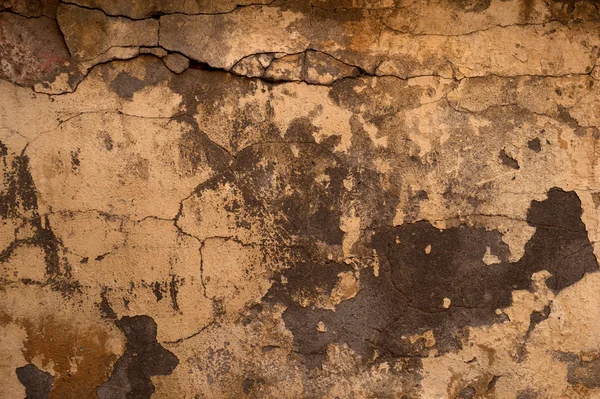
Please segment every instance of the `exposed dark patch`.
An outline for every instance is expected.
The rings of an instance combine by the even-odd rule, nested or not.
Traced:
[[[177,300],[179,279],[177,279],[177,276],[173,275],[171,280],[169,284],[169,292],[173,309],[176,311],[179,311],[179,308]]]
[[[15,156],[10,163],[10,167],[5,172],[3,188],[0,192],[0,217],[5,218],[14,218],[16,219],[33,217],[37,210],[37,200],[34,183],[28,169],[28,164],[29,160],[27,156]],[[5,159],[5,162],[10,160]]]
[[[156,298],[157,302],[161,300],[163,297],[163,293],[161,285],[159,282],[155,282],[152,286],[153,292]]]
[[[553,188],[545,201],[532,201],[526,221],[537,230],[525,247],[525,254],[519,262],[507,262],[509,251],[499,232],[464,226],[440,230],[424,221],[393,227],[377,228],[371,242],[379,260],[379,278],[370,270],[363,270],[360,275],[360,290],[356,297],[338,305],[335,312],[317,308],[312,303],[303,308],[295,299],[299,297],[312,298],[329,295],[339,272],[352,269],[347,264],[315,262],[310,256],[299,253],[291,268],[283,272],[288,283],[275,282],[265,297],[265,301],[284,303],[288,309],[282,314],[286,327],[293,333],[295,350],[302,355],[309,367],[317,367],[325,355],[327,345],[335,342],[348,344],[355,352],[369,359],[376,348],[382,357],[425,356],[429,353],[423,338],[411,343],[409,337],[433,329],[439,352],[460,349],[465,336],[463,328],[499,322],[494,310],[510,306],[512,290],[531,288],[531,274],[546,269],[553,275],[546,281],[551,289],[558,291],[581,279],[585,273],[597,270],[598,266],[581,217],[581,203],[576,193]],[[487,247],[502,261],[492,267],[482,262]],[[327,326],[327,333],[316,332],[316,326],[321,321]],[[448,310],[443,305],[444,297],[452,300]],[[533,316],[534,323],[548,313]]]
[[[531,140],[529,140],[527,144],[529,149],[535,152],[540,152],[541,150],[541,143],[539,138],[535,138]]]
[[[525,252],[521,260],[516,265],[518,270],[528,270],[529,274],[541,270],[548,270],[553,275],[546,282],[550,288],[557,292],[571,285],[582,278],[586,272],[591,272],[598,269],[592,246],[589,241],[586,228],[581,219],[582,212],[581,203],[577,194],[573,191],[566,192],[557,188],[553,188],[548,193],[548,198],[543,201],[532,201],[527,214],[527,223],[536,228],[535,233],[525,246]],[[525,280],[529,276],[523,275]]]
[[[173,120],[186,124],[191,127],[182,136],[179,143],[179,151],[182,162],[182,168],[189,176],[197,173],[199,169],[207,166],[219,171],[223,170],[231,164],[233,158],[226,150],[220,147],[210,140],[204,132],[200,131],[197,123],[194,119],[187,116],[173,118]]]
[[[80,151],[80,149],[75,150],[77,151],[71,151],[71,164],[73,172],[78,172],[81,164],[79,157]]]
[[[0,140],[0,157],[6,157],[4,156],[8,155],[8,149]]]
[[[0,57],[3,61],[0,71],[0,78],[20,85],[31,86],[38,82],[45,82],[52,78],[61,67],[69,58],[69,54],[62,37],[61,32],[56,21],[48,18],[28,18],[9,12],[1,12],[0,17]],[[33,3],[33,1],[17,1],[18,6]],[[7,2],[2,1],[0,5],[1,8]]]
[[[471,12],[475,12],[479,13],[484,11],[488,9],[491,4],[491,0],[457,0],[454,2],[450,2],[450,4],[453,4],[458,7],[463,9],[464,11]]]
[[[495,388],[496,385],[498,380],[500,379],[500,376],[498,376],[494,375],[489,382],[487,386],[487,391],[490,391]]]
[[[566,124],[573,129],[576,135],[581,137],[585,135],[586,129],[578,124],[576,120],[572,117],[567,108],[559,104],[557,106],[558,113],[558,117],[557,119],[561,122]]]
[[[465,201],[475,211],[479,208],[484,201],[484,193],[490,183],[485,183],[480,186],[480,190],[474,191],[469,189],[465,189],[465,184],[455,177],[448,180],[446,189],[442,195],[448,207],[461,206]]]
[[[339,160],[327,150],[328,144],[296,143],[297,155],[293,152],[290,145],[285,143],[251,147],[239,153],[232,167],[236,175],[236,182],[240,187],[245,202],[252,211],[260,214],[271,213],[280,229],[285,233],[285,237],[295,237],[299,245],[312,245],[317,242],[340,245],[344,234],[339,227],[340,223],[341,195],[344,191],[343,181],[346,176],[345,169]],[[327,181],[318,181],[321,176],[326,176]],[[289,195],[284,192],[283,187],[288,187]]]
[[[279,347],[281,346],[273,345],[262,346],[262,351],[263,353],[267,353],[275,349],[281,348]]]
[[[122,330],[126,337],[125,353],[116,361],[111,377],[96,389],[96,393],[99,399],[125,398],[130,399],[149,399],[156,390],[149,377],[159,375],[169,375],[177,366],[179,361],[175,355],[161,346],[156,340],[157,326],[153,319],[148,316],[136,316],[132,317],[124,317],[115,323]]]
[[[418,217],[420,210],[421,202],[428,199],[428,194],[424,190],[420,190],[416,192],[412,193],[412,189],[409,185],[408,190],[408,202],[406,208],[404,221],[410,223],[414,222]],[[451,191],[451,185],[450,188]]]
[[[504,149],[500,151],[498,158],[501,162],[504,165],[516,170],[520,169],[520,167],[517,160],[508,155]]]
[[[528,333],[534,329],[539,323],[547,319],[550,314],[551,310],[549,306],[545,306],[543,310],[541,312],[535,311],[531,313],[530,318],[530,323]]]
[[[312,123],[310,117],[304,117],[300,118],[296,118],[291,121],[284,135],[285,138],[291,141],[298,142],[315,142],[314,137],[314,133],[318,132],[319,129]]]
[[[537,392],[530,388],[526,388],[528,389],[518,391],[516,398],[517,399],[536,399],[540,396],[537,393]]]
[[[568,370],[567,379],[570,385],[581,385],[589,389],[600,388],[600,357],[590,361],[584,361],[574,354],[570,356],[566,356],[568,359]]]
[[[233,357],[232,352],[228,349],[229,343],[224,341],[224,348],[217,348],[209,347],[207,351],[206,351],[208,367],[206,369],[207,373],[206,377],[209,384],[213,384],[217,378],[230,373],[233,364]]]
[[[427,192],[423,190],[420,190],[415,193],[414,198],[421,201],[429,199]]]
[[[473,399],[475,396],[477,392],[475,388],[470,386],[468,386],[463,389],[460,392],[457,398],[458,399]]]
[[[519,363],[523,361],[526,357],[527,353],[527,342],[531,334],[537,325],[543,321],[547,319],[552,309],[548,306],[545,306],[541,312],[535,311],[531,313],[530,318],[530,323],[527,331],[524,337],[523,341],[518,348],[516,352],[516,361]]]
[[[0,189],[0,218],[10,218],[19,220],[25,225],[31,228],[32,233],[24,238],[17,239],[0,253],[0,263],[8,261],[16,248],[23,246],[33,246],[41,248],[44,252],[44,258],[46,266],[45,272],[48,282],[53,289],[67,295],[79,290],[79,283],[71,279],[71,266],[63,255],[64,251],[62,244],[54,234],[51,228],[48,218],[38,215],[37,195],[33,179],[29,171],[29,158],[22,154],[12,158],[9,164],[8,156],[3,157],[5,163],[11,165],[4,170],[3,183]]]
[[[247,395],[249,394],[251,390],[255,383],[254,379],[246,378],[243,383],[243,392]]]
[[[48,399],[53,386],[54,378],[52,375],[39,369],[34,364],[28,364],[16,369],[16,375],[20,382],[26,389],[26,399]]]
[[[101,132],[98,136],[99,139],[102,143],[104,147],[107,151],[112,151],[113,147],[114,147],[114,143],[112,138],[108,132]]]
[[[101,300],[100,304],[99,304],[102,315],[102,317],[111,319],[115,320],[117,319],[117,315],[116,314],[110,305],[110,304],[106,295],[108,291],[108,288],[104,287],[101,293]]]
[[[110,84],[110,88],[122,98],[131,99],[134,93],[144,88],[146,85],[144,81],[140,79],[134,77],[130,75],[126,72],[120,72],[114,80]]]

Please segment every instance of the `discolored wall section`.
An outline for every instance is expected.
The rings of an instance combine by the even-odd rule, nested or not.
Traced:
[[[600,3],[595,0],[337,0],[150,0],[0,0],[0,399],[279,398],[511,399],[600,398],[600,176]]]

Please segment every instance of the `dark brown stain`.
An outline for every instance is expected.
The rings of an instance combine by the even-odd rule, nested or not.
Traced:
[[[61,0],[32,0],[28,1],[12,0],[4,0],[0,5],[0,10],[8,10],[28,18],[45,16],[51,19],[56,19],[56,10]]]
[[[24,344],[23,353],[26,361],[30,363],[35,359],[42,359],[42,367],[52,367],[54,371],[54,383],[49,398],[53,399],[72,398],[94,398],[94,388],[108,377],[111,368],[117,356],[109,351],[107,342],[110,338],[107,332],[101,329],[75,329],[72,325],[57,321],[53,316],[46,316],[38,323],[34,323],[28,320],[17,320],[18,324],[23,326],[27,334],[27,339]],[[76,371],[72,371],[74,357],[78,358]]]
[[[344,191],[343,182],[346,172],[340,160],[327,149],[330,144],[326,142],[319,145],[311,143],[298,142],[294,144],[298,151],[297,157],[293,152],[290,145],[286,143],[253,146],[238,154],[232,167],[237,185],[241,190],[245,203],[257,214],[272,214],[278,227],[285,233],[284,237],[296,236],[299,245],[315,245],[318,241],[329,244],[342,244],[343,233],[340,229],[340,216],[338,210],[341,206],[341,196]],[[317,181],[321,174],[329,176],[328,184],[322,184]],[[284,187],[288,187],[289,194],[284,193]]]
[[[543,310],[538,312],[539,311],[535,311],[531,313],[530,318],[530,324],[528,330],[528,334],[540,323],[548,318],[551,312],[551,308],[549,306],[545,306]]]
[[[126,72],[120,72],[116,77],[110,84],[110,88],[120,96],[121,98],[132,99],[134,93],[144,88],[146,85],[144,81],[140,79],[136,78],[132,76]]]
[[[107,151],[112,151],[113,147],[114,147],[114,143],[111,136],[107,132],[103,132],[99,134],[99,138],[101,141],[104,147]]]
[[[572,116],[567,108],[559,104],[557,107],[557,113],[558,113],[557,117],[558,121],[566,124],[573,129],[576,135],[580,137],[585,136],[586,132],[586,129],[578,124],[576,120]]]
[[[517,160],[508,155],[504,149],[500,151],[498,158],[501,162],[504,165],[516,170],[520,169],[520,167]]]
[[[531,15],[535,9],[535,0],[522,0],[520,6],[520,13],[521,21],[526,22],[530,20],[531,16]]]
[[[526,388],[528,389],[518,391],[516,399],[535,399],[539,398],[539,397],[538,393],[534,390],[530,388]]]
[[[588,389],[600,388],[600,358],[589,361],[584,361],[580,359],[575,355],[571,355],[572,360],[570,362],[569,361],[567,379],[570,385],[581,385]]]
[[[580,199],[574,191],[564,191],[558,188],[554,188],[548,191],[548,198],[543,201],[532,201],[527,214],[527,223],[536,228],[535,233],[525,246],[525,252],[521,260],[516,263],[517,270],[525,269],[531,273],[541,270],[548,270],[553,275],[546,282],[549,287],[557,292],[582,279],[585,273],[596,271],[598,266],[585,226],[581,219],[582,212]],[[525,284],[523,279],[520,284]]]
[[[17,368],[16,373],[18,379],[26,388],[26,399],[48,399],[53,386],[54,378],[51,374],[38,369],[34,364],[27,364],[27,365]]]
[[[470,386],[468,386],[463,389],[462,389],[457,397],[457,399],[474,399],[477,392],[475,388]]]
[[[107,287],[104,287],[101,293],[101,301],[99,305],[102,317],[114,320],[118,319],[116,314],[110,305],[110,304],[107,297],[108,289]]]
[[[178,286],[181,282],[181,281],[176,275],[172,275],[170,283],[169,281],[169,293],[173,310],[178,311],[180,310],[178,303],[177,297],[179,290]]]
[[[249,378],[246,378],[243,383],[242,385],[242,389],[245,395],[249,395],[250,394],[252,390],[256,390],[255,386],[256,387],[259,387],[265,383],[266,382],[262,379],[257,379],[257,380]]]
[[[116,362],[111,377],[94,391],[99,399],[113,399],[117,398],[130,399],[150,399],[155,389],[150,377],[160,375],[169,375],[177,366],[179,361],[175,355],[161,346],[156,340],[157,326],[153,319],[148,316],[136,316],[132,317],[123,317],[115,323],[123,332],[127,340],[125,352]]]
[[[360,273],[360,292],[353,299],[340,303],[334,312],[309,306],[304,308],[293,299],[300,294],[316,296],[320,292],[329,293],[336,282],[338,273],[351,269],[349,265],[332,262],[315,262],[309,254],[299,253],[291,268],[284,272],[287,283],[275,282],[263,300],[269,303],[284,303],[288,309],[282,314],[286,327],[293,333],[295,350],[304,357],[308,367],[318,366],[325,355],[327,344],[344,342],[365,358],[370,358],[375,349],[385,357],[425,357],[429,351],[422,339],[411,343],[409,337],[432,329],[440,352],[459,349],[465,339],[464,327],[484,325],[500,321],[494,310],[510,306],[512,290],[530,289],[532,273],[546,269],[553,275],[547,281],[548,286],[557,292],[581,279],[585,273],[597,270],[598,266],[581,217],[581,203],[576,193],[553,188],[545,201],[532,201],[527,216],[527,223],[537,229],[525,247],[525,254],[519,262],[507,262],[508,248],[499,232],[464,226],[440,230],[423,221],[396,227],[377,228],[370,242],[379,259],[379,278],[368,269]],[[491,266],[485,264],[482,260],[488,246],[502,263]],[[319,322],[326,324],[327,332],[317,332],[316,327]],[[452,300],[448,310],[443,305],[444,297]],[[532,315],[534,323],[546,316]],[[431,245],[429,254],[425,249]]]
[[[8,155],[8,149],[0,140],[0,157],[6,157],[4,156]]]
[[[530,315],[530,322],[522,343],[521,343],[516,352],[516,356],[515,356],[517,363],[521,362],[526,358],[527,354],[527,341],[537,325],[548,318],[551,312],[550,306],[546,306],[540,311],[533,311]]]
[[[468,12],[480,13],[486,10],[490,7],[492,0],[457,0],[455,1],[450,1],[449,3]]]
[[[80,153],[80,149],[78,149],[74,151],[71,151],[71,164],[73,172],[77,173],[79,170],[81,163],[79,157]]]
[[[16,249],[21,246],[32,246],[40,248],[44,251],[46,281],[39,283],[47,283],[55,290],[59,291],[66,295],[71,295],[79,290],[79,283],[71,278],[71,266],[64,254],[64,248],[61,242],[54,234],[47,217],[42,217],[38,211],[36,188],[29,170],[29,159],[25,154],[17,155],[10,154],[2,157],[2,162],[7,166],[4,170],[3,183],[0,187],[0,218],[5,219],[9,218],[20,221],[23,225],[31,228],[32,233],[28,236],[14,240],[7,248],[0,252],[0,263],[8,261]]]
[[[262,346],[262,351],[263,353],[267,353],[275,349],[279,349],[280,347],[281,346],[273,345]]]
[[[536,152],[540,152],[541,150],[541,143],[539,138],[535,138],[533,139],[528,141],[527,144],[528,148],[533,151]]]
[[[201,167],[211,167],[214,171],[220,172],[229,167],[233,160],[233,158],[227,151],[211,141],[205,133],[200,130],[197,123],[193,118],[186,116],[181,116],[172,119],[187,125],[191,128],[182,135],[179,144],[179,152],[182,164],[181,169],[185,174],[190,176],[196,174]]]
[[[52,78],[70,57],[57,22],[49,18],[29,18],[10,12],[1,12],[0,17],[0,57],[3,61],[3,66],[0,70],[0,78],[20,85],[31,86],[38,82],[44,82]],[[34,3],[31,1],[19,1],[19,5]],[[4,6],[0,2],[0,7]]]
[[[163,290],[160,283],[159,282],[155,282],[152,286],[152,289],[158,303],[163,297]]]

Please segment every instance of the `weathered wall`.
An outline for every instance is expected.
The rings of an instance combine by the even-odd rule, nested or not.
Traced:
[[[600,3],[595,0],[299,0],[0,0],[0,398],[411,398],[600,398],[600,209]]]

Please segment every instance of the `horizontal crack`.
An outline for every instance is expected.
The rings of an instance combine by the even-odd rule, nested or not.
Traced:
[[[205,15],[209,16],[216,15],[224,15],[233,13],[241,9],[251,7],[256,7],[269,6],[277,0],[272,0],[267,3],[260,3],[238,4],[228,11],[210,12],[187,13],[185,12],[169,12],[157,11],[146,17],[136,18],[121,14],[112,14],[101,8],[91,7],[82,5],[72,0],[62,0],[61,3],[66,4],[93,11],[99,11],[103,13],[108,17],[117,18],[124,18],[133,21],[137,21],[149,19],[156,19],[161,16],[170,15],[175,15],[196,16]]]

